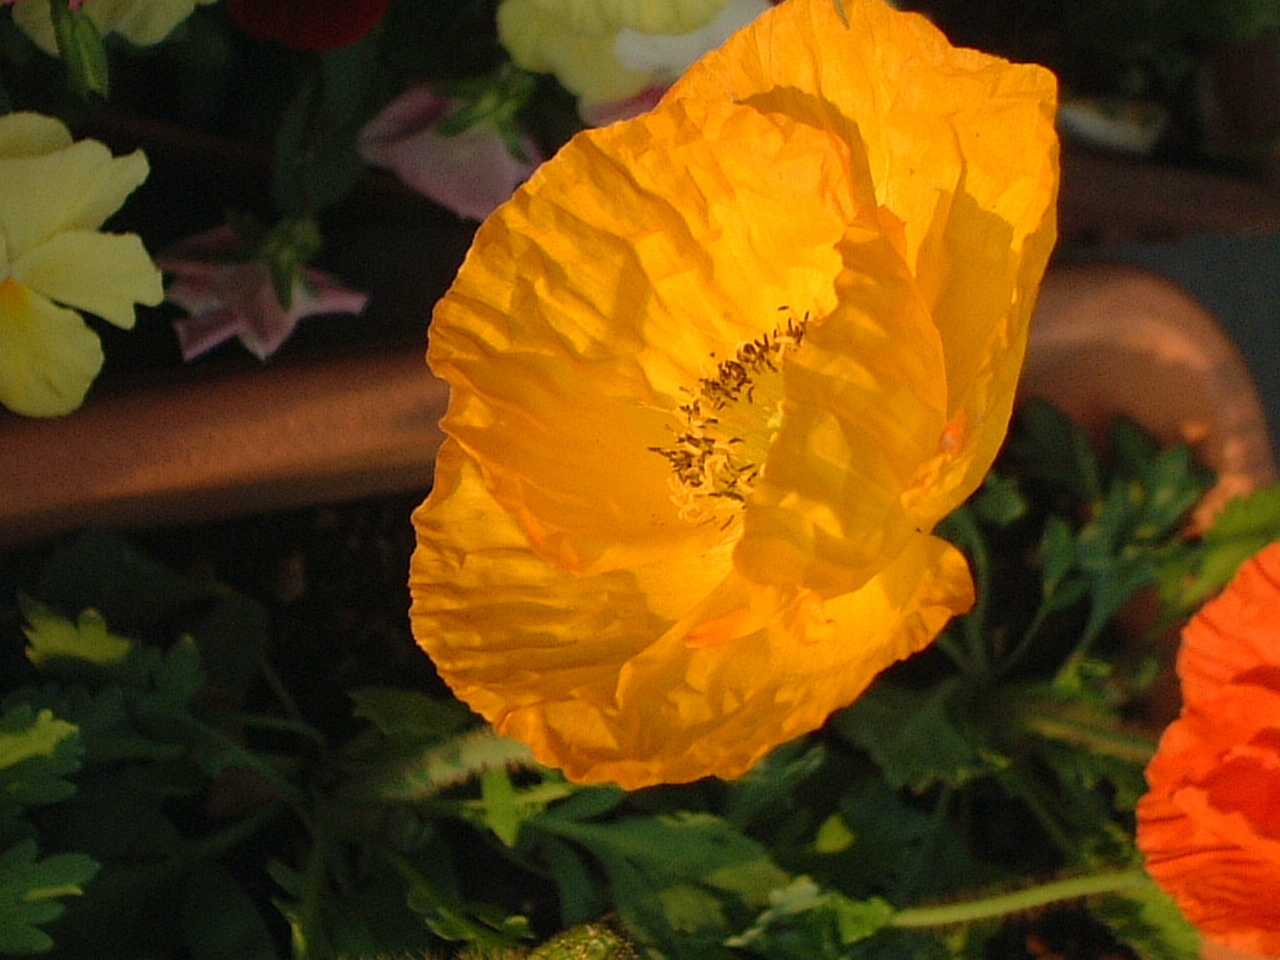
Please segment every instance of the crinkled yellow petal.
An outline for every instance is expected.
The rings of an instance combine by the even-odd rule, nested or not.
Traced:
[[[921,16],[901,14],[879,0],[842,0],[847,27],[832,0],[787,0],[688,69],[668,97],[730,97],[840,132],[855,124],[863,142],[877,200],[904,225],[904,256],[941,337],[946,365],[948,432],[935,460],[924,467],[903,502],[919,526],[927,528],[974,490],[993,460],[1007,427],[1036,290],[1056,236],[1057,147],[1053,124],[1057,84],[1049,71],[951,47],[939,31]]]
[[[612,34],[626,28],[649,34],[684,34],[702,27],[711,22],[725,5],[728,0],[535,0],[543,16],[558,22],[562,28],[588,37]]]
[[[103,359],[99,338],[74,311],[58,307],[13,279],[0,280],[0,403],[18,413],[31,416],[55,416],[69,413],[80,405],[87,390],[100,369]]]
[[[11,157],[34,156],[66,148],[73,142],[69,130],[60,120],[41,114],[29,112],[15,112],[0,116],[0,157]]]
[[[136,46],[155,45],[168,36],[177,25],[191,15],[197,5],[209,4],[216,0],[86,0],[81,8],[104,35],[112,32],[120,34]],[[58,56],[57,43],[52,24],[49,0],[17,0],[13,9],[14,22],[38,47],[51,56]]]
[[[742,106],[686,101],[630,121],[580,134],[483,225],[454,285],[435,310],[428,356],[434,370],[455,387],[442,428],[478,460],[493,496],[519,520],[537,551],[563,568],[585,573],[648,563],[716,533],[681,521],[671,497],[669,464],[651,449],[669,444],[681,424],[676,412],[699,382],[739,345],[775,328],[789,315],[822,317],[834,307],[833,279],[841,268],[837,245],[869,185],[860,185],[846,142],[828,132]]]
[[[562,85],[576,96],[588,102],[604,102],[628,98],[645,89],[652,81],[652,71],[627,69],[615,56],[613,49],[616,32],[596,33],[576,32],[565,28],[562,22],[545,14],[537,0],[503,0],[497,11],[498,37],[516,65],[529,71],[554,73]]]
[[[733,100],[773,107],[778,91],[799,90],[857,124],[864,140],[877,198],[906,225],[908,263],[915,269],[919,249],[931,227],[940,195],[953,194],[961,180],[980,207],[1013,224],[1015,251],[1046,217],[1044,192],[1056,182],[1053,118],[1057,84],[1051,72],[1033,65],[1018,65],[971,50],[955,48],[921,15],[899,13],[882,0],[786,0],[692,66],[666,96]],[[841,1],[847,26],[836,6]]]
[[[415,517],[419,540],[411,572],[414,632],[454,691],[504,733],[527,742],[541,761],[560,767],[574,780],[618,782],[627,788],[742,773],[777,743],[818,727],[831,711],[852,701],[883,667],[927,644],[951,616],[972,604],[972,586],[963,558],[950,546],[930,536],[916,536],[896,559],[858,592],[821,603],[810,621],[776,619],[733,643],[697,648],[686,643],[671,621],[678,595],[700,597],[712,591],[714,578],[740,582],[721,550],[646,568],[580,577],[555,568],[534,553],[519,526],[488,493],[477,465],[453,440],[447,440],[438,455],[435,488]]]
[[[134,304],[141,303],[151,306],[159,304],[164,296],[162,278],[138,236],[109,234],[79,230],[60,233],[30,251],[12,265],[13,276],[31,289],[56,302],[90,312],[122,328],[132,328],[135,319]]]
[[[57,233],[72,230],[93,230],[120,207],[129,194],[145,180],[149,169],[145,156],[139,151],[116,159],[102,143],[92,140],[82,140],[62,149],[36,156],[0,157],[0,230],[8,236],[9,258],[16,263],[31,250]]]
[[[942,345],[904,261],[872,221],[853,225],[841,245],[845,267],[836,281],[838,307],[814,325],[784,367],[783,418],[760,479],[746,507],[743,537],[734,555],[739,569],[756,582],[809,588],[828,598],[857,589],[898,555],[920,528],[906,515],[900,498],[922,463],[934,454],[946,422],[946,373]]]

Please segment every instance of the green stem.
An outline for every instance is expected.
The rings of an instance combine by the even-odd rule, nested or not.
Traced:
[[[1092,874],[1064,879],[1012,892],[969,901],[934,906],[907,908],[896,913],[889,921],[888,926],[907,928],[933,927],[1001,917],[1008,914],[1027,911],[1059,901],[1077,899],[1093,895],[1116,892],[1141,886],[1148,882],[1147,874],[1140,867],[1126,870]]]
[[[1017,645],[1002,662],[997,669],[997,677],[1002,678],[1008,674],[1031,648],[1043,625],[1047,620],[1050,609],[1050,596],[1045,596],[1041,601],[1032,621]]]
[[[1089,751],[1140,765],[1146,765],[1156,753],[1156,743],[1148,738],[1100,728],[1055,717],[1030,715],[1023,720],[1024,727],[1030,732],[1042,737],[1085,748]]]
[[[309,724],[301,720],[254,713],[237,713],[229,715],[228,719],[247,727],[295,734],[315,744],[322,750],[327,748],[327,742],[322,734]]]

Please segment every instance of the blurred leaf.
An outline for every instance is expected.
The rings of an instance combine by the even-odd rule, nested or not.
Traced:
[[[1175,609],[1190,612],[1226,585],[1243,562],[1268,544],[1280,539],[1280,485],[1274,485],[1233,500],[1224,506],[1203,536],[1196,554],[1177,558],[1160,569],[1162,595]]]
[[[484,771],[481,777],[481,794],[484,813],[484,820],[489,829],[508,847],[514,847],[522,820],[516,805],[516,794],[507,771],[501,767]]]
[[[1145,960],[1197,960],[1200,956],[1200,937],[1195,927],[1183,916],[1174,902],[1152,879],[1147,884],[1123,892],[1105,895],[1091,913],[1103,922],[1121,942],[1129,946]]]
[[[349,695],[354,702],[353,715],[371,721],[389,739],[425,745],[438,743],[462,732],[471,721],[472,715],[465,706],[454,700],[439,700],[419,691],[382,687],[364,687],[350,691]]]
[[[1051,483],[1088,504],[1102,497],[1102,488],[1099,467],[1088,438],[1081,429],[1046,401],[1033,398],[1023,403],[1018,414],[1016,429],[1008,444],[1008,451],[1021,475]]]
[[[1004,527],[1023,517],[1027,513],[1028,505],[1023,495],[1016,477],[999,475],[993,471],[986,476],[982,486],[973,498],[972,505],[973,512],[979,521],[999,527]]]
[[[801,738],[782,745],[771,752],[744,775],[728,783],[724,817],[739,828],[744,829],[766,815],[774,814],[793,803],[793,793],[799,785],[814,775],[822,767],[827,750],[822,746]]]
[[[192,960],[277,960],[278,956],[270,930],[254,902],[226,870],[214,863],[200,867],[189,877],[181,906],[184,941]]]
[[[788,881],[786,874],[773,864],[764,848],[722,819],[709,814],[685,812],[659,816],[631,817],[612,822],[590,823],[561,819],[555,807],[529,821],[530,829],[543,830],[583,846],[598,860],[609,882],[609,890],[620,916],[630,929],[662,949],[705,950],[728,934],[719,911],[708,909],[709,898],[716,892],[733,895],[742,904],[762,906],[770,892]],[[696,921],[704,926],[689,927]]]
[[[9,707],[0,718],[0,809],[12,802],[21,805],[57,803],[74,794],[76,786],[65,778],[79,769],[83,750],[76,725],[55,717],[50,709],[35,711],[27,704],[18,703]]]
[[[729,945],[767,956],[795,960],[829,960],[845,955],[845,947],[875,935],[892,918],[894,911],[890,904],[879,898],[855,901],[836,891],[821,889],[811,878],[801,876],[793,879],[789,885],[772,892],[769,899],[770,904],[746,931],[727,940]]]
[[[92,609],[83,610],[76,624],[59,615],[46,605],[25,595],[19,595],[19,605],[29,625],[22,630],[30,643],[26,652],[29,660],[38,667],[58,658],[80,659],[99,666],[105,666],[119,663],[129,655],[135,645],[133,640],[111,634],[101,614]]]
[[[906,788],[919,794],[938,782],[957,787],[991,772],[1000,761],[993,752],[986,749],[971,728],[958,724],[953,714],[952,702],[961,689],[961,678],[952,676],[926,691],[911,690],[882,681],[875,684],[850,706],[832,717],[831,726],[839,735],[865,750],[880,767],[887,783],[895,789]]]
[[[83,98],[93,94],[105,99],[109,94],[109,73],[108,60],[101,33],[88,13],[80,9],[70,9],[67,0],[50,0],[49,8],[59,55],[67,67],[69,84],[73,92]]]
[[[35,840],[26,840],[16,843],[0,855],[0,952],[24,954],[45,952],[53,946],[53,940],[37,926],[55,919],[66,909],[58,898],[83,894],[83,886],[98,872],[98,864],[85,855],[71,853],[57,854],[38,860]]]
[[[189,635],[180,637],[165,653],[156,674],[155,681],[155,695],[173,710],[182,711],[186,709],[195,695],[205,685],[205,675],[200,652],[193,638]]]

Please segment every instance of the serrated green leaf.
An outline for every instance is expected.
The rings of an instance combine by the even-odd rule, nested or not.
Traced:
[[[57,918],[65,908],[59,899],[83,894],[83,887],[98,871],[98,864],[83,854],[56,854],[39,860],[35,840],[24,840],[13,845],[0,855],[0,952],[27,954],[47,951],[54,943],[38,926]]]
[[[802,738],[783,744],[774,750],[744,775],[728,784],[724,810],[726,819],[740,828],[745,828],[761,818],[791,804],[794,791],[820,769],[826,756],[825,748],[820,744],[813,744]]]
[[[349,695],[354,703],[353,715],[371,721],[389,739],[423,745],[437,744],[463,731],[473,716],[466,707],[455,701],[437,700],[420,691],[381,687],[365,687],[350,691]]]
[[[1173,568],[1162,571],[1161,579],[1166,600],[1182,610],[1192,610],[1227,584],[1242,563],[1269,543],[1280,540],[1280,485],[1275,485],[1235,499],[1225,505],[1203,536],[1195,557]]]
[[[35,711],[27,704],[19,702],[9,707],[0,719],[0,800],[21,805],[57,803],[75,793],[75,786],[65,778],[79,769],[83,750],[76,725],[56,717],[48,708]]]
[[[733,895],[743,902],[763,902],[771,890],[786,882],[788,876],[772,864],[765,849],[724,820],[709,814],[685,812],[661,816],[629,817],[614,822],[588,823],[557,818],[554,808],[529,821],[530,827],[572,841],[590,851],[600,864],[608,878],[617,909],[628,927],[658,942],[670,945],[675,923],[688,921],[688,915],[668,909],[692,907],[688,896],[670,894],[668,903],[661,892],[690,885],[701,888],[703,898],[716,892]],[[701,907],[698,915],[709,916]]]
[[[48,606],[26,595],[19,595],[19,606],[28,624],[23,631],[29,642],[26,652],[28,659],[39,668],[53,660],[66,659],[82,660],[100,666],[108,666],[120,663],[128,657],[134,646],[134,641],[109,633],[104,618],[94,609],[85,609],[75,624],[59,615]]]
[[[885,682],[876,683],[853,704],[833,716],[830,726],[844,738],[865,750],[880,767],[887,783],[896,789],[907,788],[919,794],[938,782],[957,787],[992,771],[995,751],[986,750],[973,731],[958,725],[952,714],[951,700],[960,688],[960,677],[951,677],[927,691],[911,690]]]
[[[1200,938],[1196,929],[1182,914],[1172,899],[1151,879],[1146,884],[1123,892],[1105,895],[1091,912],[1108,927],[1117,938],[1146,960],[1197,960],[1200,956]]]
[[[760,914],[750,928],[727,941],[728,945],[764,955],[792,958],[796,960],[827,960],[844,955],[844,948],[872,937],[887,925],[894,913],[892,906],[880,898],[856,901],[836,891],[821,889],[811,878],[802,876],[771,894],[769,907]]]

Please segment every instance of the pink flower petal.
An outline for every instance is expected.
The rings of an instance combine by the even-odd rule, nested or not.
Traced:
[[[166,300],[187,310],[189,315],[172,321],[184,359],[189,361],[232,337],[238,337],[245,348],[263,361],[278,349],[304,317],[317,314],[362,313],[369,295],[342,286],[336,279],[314,268],[306,268],[294,287],[291,307],[287,310],[280,306],[268,267],[261,261],[227,262],[241,246],[238,236],[228,227],[221,227],[187,238],[156,258],[157,266],[174,276],[166,288]]]
[[[482,121],[453,136],[438,134],[435,126],[452,105],[423,87],[412,87],[367,125],[359,138],[360,155],[371,165],[391,169],[409,186],[462,217],[483,220],[511,196],[517,186],[528,178],[543,158],[535,143],[528,137],[521,138],[521,148],[529,160],[524,162],[511,153],[496,126]]]

